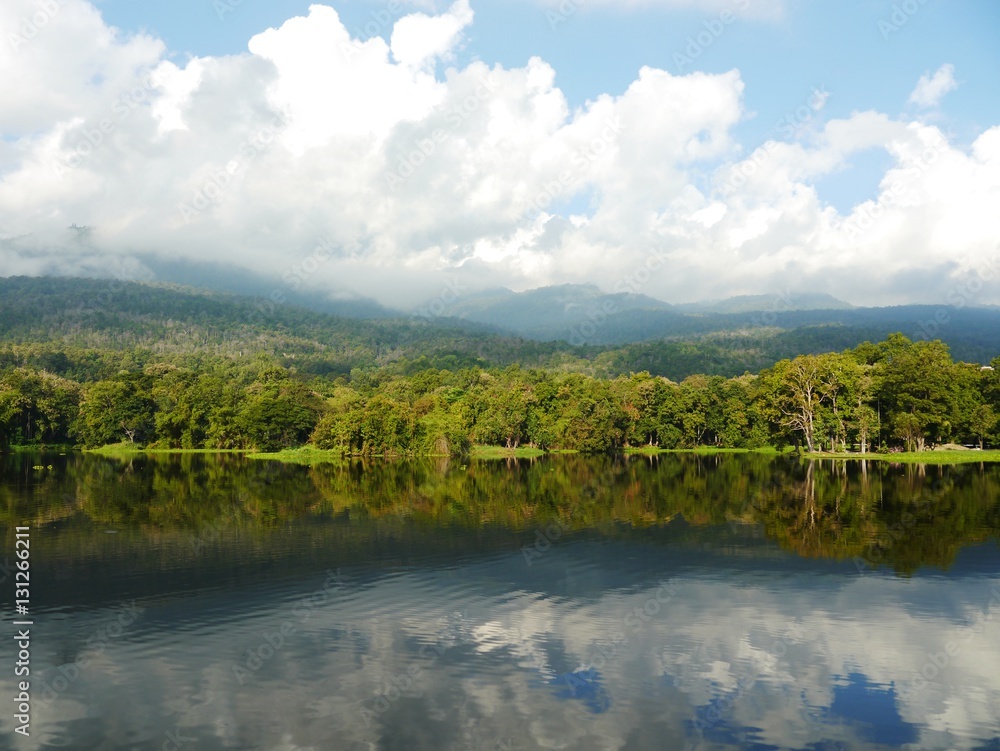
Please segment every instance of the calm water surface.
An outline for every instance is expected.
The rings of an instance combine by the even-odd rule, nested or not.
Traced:
[[[127,461],[90,456],[0,456],[0,510],[9,560],[17,524],[32,525],[32,735],[16,736],[9,704],[0,715],[0,749],[476,749],[1000,749],[1000,467],[973,465],[945,469],[803,462],[758,456],[607,458],[554,457],[532,462],[476,461],[287,466],[232,456],[158,456]],[[11,638],[5,638],[0,695],[15,695]],[[12,635],[13,577],[5,576],[2,614]]]

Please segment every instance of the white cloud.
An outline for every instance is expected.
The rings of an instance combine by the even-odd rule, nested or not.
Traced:
[[[394,26],[391,39],[391,48],[394,58],[399,62],[410,67],[421,67],[438,58],[446,58],[453,49],[460,38],[463,30],[472,23],[474,16],[467,0],[457,0],[447,13],[437,16],[431,16],[421,13],[415,13],[401,18]]]
[[[954,66],[950,64],[943,64],[934,74],[927,73],[921,76],[916,87],[909,97],[909,102],[923,108],[930,108],[937,107],[944,96],[949,92],[957,88],[958,84],[954,77]]]
[[[998,253],[1000,184],[997,128],[986,131],[969,150],[956,146],[934,127],[870,111],[824,121],[822,98],[802,91],[804,117],[780,132],[782,140],[748,151],[733,136],[733,127],[747,117],[741,73],[675,75],[647,66],[624,92],[604,94],[573,110],[556,84],[556,70],[538,57],[514,69],[478,62],[441,71],[434,61],[448,61],[472,17],[464,0],[439,15],[409,15],[397,20],[390,46],[382,38],[352,39],[335,10],[323,5],[251,39],[246,54],[170,62],[160,41],[116,33],[84,0],[68,0],[46,28],[5,60],[8,86],[0,90],[0,256],[2,271],[116,269],[125,258],[140,275],[146,258],[221,262],[279,278],[326,238],[337,254],[308,278],[318,288],[355,290],[395,305],[435,295],[445,277],[458,275],[472,284],[524,288],[569,281],[598,283],[608,289],[643,265],[654,248],[670,260],[640,291],[672,301],[813,286],[857,303],[944,300],[957,275]],[[815,183],[848,164],[853,153],[880,148],[894,159],[874,198],[842,214],[825,203]],[[12,23],[36,8],[32,0],[10,0],[0,11]],[[66,228],[74,224],[92,228],[84,243]],[[436,35],[414,42],[421,28],[433,28]],[[977,302],[996,302],[985,288]],[[927,278],[914,288],[914,272]]]

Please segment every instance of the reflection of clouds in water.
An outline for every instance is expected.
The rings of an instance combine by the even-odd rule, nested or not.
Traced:
[[[417,571],[390,576],[334,598],[315,611],[243,686],[234,679],[231,667],[288,617],[283,605],[264,596],[237,620],[214,626],[207,596],[166,603],[147,602],[143,627],[112,645],[53,704],[35,706],[39,733],[20,746],[29,750],[70,735],[89,742],[105,732],[135,739],[134,748],[160,748],[163,734],[178,726],[199,739],[192,747],[327,748],[335,738],[339,748],[498,749],[497,743],[517,741],[511,748],[664,748],[665,737],[683,741],[683,731],[715,707],[717,719],[707,726],[706,745],[750,742],[800,748],[822,739],[852,748],[878,743],[969,749],[1000,733],[995,709],[1000,703],[1000,617],[982,620],[995,581],[980,579],[789,576],[726,581],[690,577],[677,580],[677,593],[661,614],[628,627],[625,617],[654,594],[655,586],[628,592],[607,587],[585,600],[496,591],[470,577],[464,590],[436,590],[434,574]],[[50,620],[34,646],[36,663],[50,681],[59,654],[73,653],[88,618],[99,624],[106,612],[81,613],[72,629],[62,620]],[[960,646],[935,681],[916,691],[913,677],[952,640]],[[936,601],[943,616],[933,614],[921,603]],[[10,676],[0,676],[0,691],[11,691]],[[365,718],[380,696],[385,709]],[[608,656],[595,667],[596,654]],[[982,629],[969,637],[974,622]]]

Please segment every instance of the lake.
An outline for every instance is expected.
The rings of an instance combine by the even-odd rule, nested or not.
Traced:
[[[1000,465],[944,467],[800,460],[762,455],[554,456],[533,460],[366,462],[301,467],[231,455],[156,455],[139,458],[18,454],[0,458],[0,511],[5,530],[4,613],[7,629],[0,695],[17,694],[12,662],[14,526],[31,526],[31,736],[17,736],[10,703],[0,715],[0,749],[473,749],[477,751],[548,749],[1000,749]]]

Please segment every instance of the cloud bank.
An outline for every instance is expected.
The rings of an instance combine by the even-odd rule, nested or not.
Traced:
[[[334,9],[322,4],[250,39],[246,54],[174,61],[161,40],[111,29],[85,0],[52,1],[44,12],[31,0],[11,0],[0,7],[0,65],[7,80],[0,97],[0,274],[78,273],[148,277],[152,259],[220,262],[279,279],[322,245],[333,250],[309,278],[315,289],[366,294],[393,305],[410,304],[432,296],[447,279],[519,289],[566,282],[594,282],[610,290],[655,252],[668,260],[642,292],[675,302],[792,288],[824,291],[864,305],[941,299],[999,252],[1000,126],[989,127],[965,147],[931,123],[862,110],[840,119],[825,118],[822,104],[837,93],[805,89],[764,145],[739,143],[733,131],[747,116],[741,72],[675,74],[646,66],[623,92],[605,93],[574,109],[555,83],[556,71],[539,57],[515,69],[477,60],[461,67],[454,60],[474,22],[474,8],[459,0],[443,13],[403,15],[383,37],[353,38]],[[815,185],[873,148],[892,158],[875,196],[843,214],[824,201]],[[911,101],[932,108],[954,84],[953,70],[948,65],[919,82]],[[976,302],[999,302],[994,291],[985,288]]]

